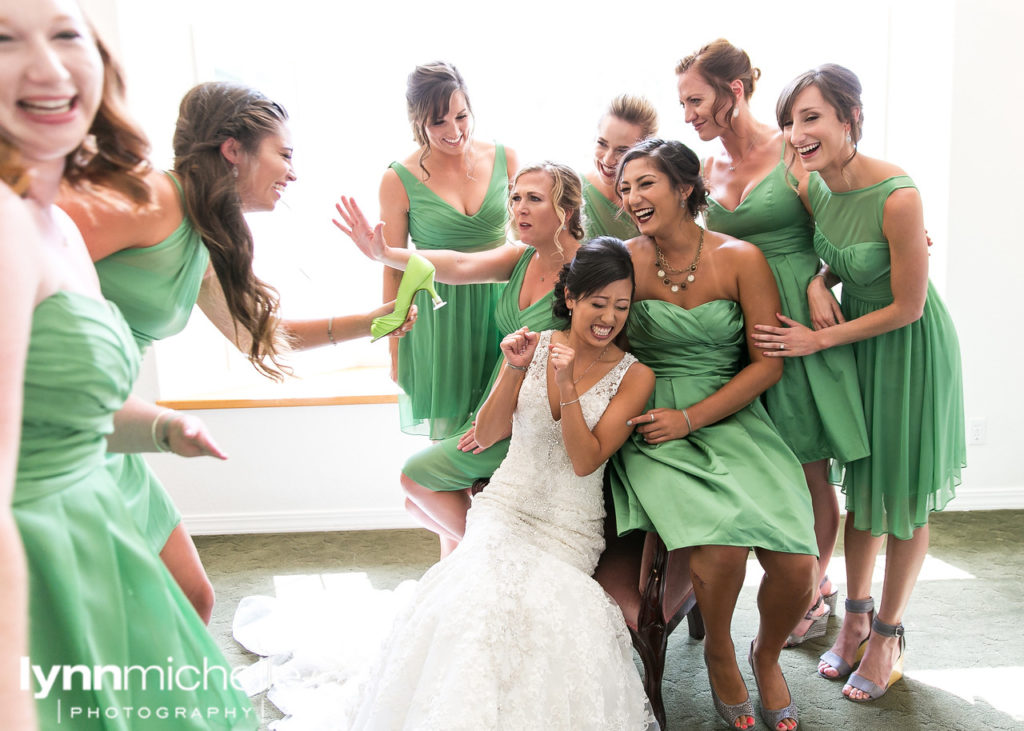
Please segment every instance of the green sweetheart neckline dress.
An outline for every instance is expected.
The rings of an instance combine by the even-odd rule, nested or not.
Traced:
[[[929,280],[922,317],[904,327],[853,343],[872,455],[847,465],[843,483],[847,511],[854,512],[854,527],[876,535],[889,534],[901,539],[911,539],[914,529],[927,523],[929,512],[942,509],[954,496],[966,459],[961,361],[957,333],[948,311]],[[844,193],[832,193],[818,173],[810,173],[808,191],[815,222],[814,248],[843,283],[841,307],[848,322],[891,304],[890,249],[882,228],[884,205],[895,190],[916,187],[908,176],[895,176],[868,187]]]
[[[799,358],[785,358],[783,377],[763,395],[765,406],[780,434],[803,464],[831,457],[841,465],[868,455],[869,451],[853,348],[847,344]],[[813,224],[798,195],[787,183],[785,163],[781,161],[731,212],[709,196],[706,216],[709,229],[755,244],[765,256],[778,286],[783,314],[810,327],[810,313],[806,293],[808,284],[820,268],[820,262],[813,246]]]
[[[144,351],[153,342],[179,333],[186,325],[197,300],[201,285],[209,264],[209,253],[199,233],[185,215],[178,227],[164,240],[150,247],[123,249],[95,263],[103,295],[118,306],[129,325],[140,350]],[[129,511],[155,552],[162,550],[171,532],[182,520],[168,493],[140,454],[109,454],[106,465],[125,495]],[[167,174],[183,196],[180,183],[171,173]]]
[[[650,446],[635,432],[612,459],[608,467],[619,535],[635,529],[658,532],[669,550],[690,546],[713,545],[757,547],[780,552],[817,555],[810,498],[800,463],[782,440],[758,399],[737,412],[682,438]],[[738,302],[716,299],[690,309],[652,298],[634,303],[626,328],[633,354],[656,373],[656,385],[647,408],[686,408],[717,391],[739,371],[746,352],[744,321]]]
[[[490,478],[507,454],[509,439],[501,440],[479,454],[459,451],[458,441],[472,425],[473,418],[486,399],[501,369],[503,359],[499,358],[493,369],[487,386],[471,417],[458,429],[456,434],[432,445],[413,455],[403,466],[403,473],[418,484],[433,490],[446,491],[470,488],[477,479]],[[567,322],[551,313],[555,295],[551,292],[521,310],[518,303],[527,268],[535,252],[534,247],[527,247],[519,259],[499,300],[495,314],[499,335],[504,336],[526,326],[535,332],[566,328]]]
[[[141,359],[127,327],[111,304],[79,294],[58,291],[35,307],[25,370],[21,443],[11,509],[24,546],[29,576],[29,662],[47,675],[55,666],[114,666],[126,680],[123,688],[115,689],[113,675],[102,675],[103,683],[87,687],[81,675],[73,675],[70,689],[62,689],[64,673],[45,697],[36,699],[40,729],[206,729],[257,728],[258,717],[245,696],[220,676],[232,672],[210,634],[128,514],[123,495],[104,466],[107,434],[113,430],[113,415],[128,396]],[[173,668],[173,674],[182,673],[179,684],[152,670],[144,690],[139,672],[124,672],[130,666]],[[192,690],[182,689],[199,677],[189,668],[203,669],[205,663],[218,680]],[[171,721],[159,717],[169,712]]]
[[[398,354],[398,383],[403,392],[399,397],[400,422],[403,432],[428,436],[433,440],[440,440],[457,433],[485,394],[489,376],[500,357],[500,337],[495,320],[495,312],[504,284],[449,285],[437,282],[436,291],[448,305],[435,311],[426,292],[419,292],[414,301],[419,309],[419,317],[413,330],[400,340]],[[409,236],[417,249],[446,249],[471,252],[491,249],[503,244],[506,237],[508,174],[504,146],[496,145],[494,165],[488,189],[480,209],[470,217],[455,209],[400,163],[394,161],[390,166],[398,175],[409,198]]]

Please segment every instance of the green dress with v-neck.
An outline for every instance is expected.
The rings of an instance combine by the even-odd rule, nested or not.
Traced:
[[[635,432],[609,462],[608,470],[615,507],[617,529],[620,534],[636,529],[658,532],[670,550],[686,546],[721,545],[762,548],[780,552],[818,555],[810,499],[801,465],[776,431],[759,399],[742,409],[683,438],[652,445]],[[719,390],[739,371],[747,350],[741,305],[731,300],[714,300],[690,309],[652,298],[633,304],[626,329],[633,354],[656,373],[656,385],[647,408],[686,409]]]
[[[621,210],[619,205],[605,197],[591,182],[583,177],[582,194],[584,204],[583,215],[583,226],[586,240],[605,235],[613,236],[624,241],[636,237],[639,233],[629,215]]]
[[[41,669],[31,675],[47,677],[64,667],[60,680],[47,690],[33,679],[39,728],[109,731],[256,729],[259,717],[249,701],[229,680],[232,671],[209,632],[157,556],[150,550],[126,507],[122,492],[105,466],[106,437],[113,429],[113,417],[129,394],[141,360],[126,323],[111,303],[60,290],[39,303],[34,310],[24,375],[20,445],[11,509],[23,545],[28,575],[29,663]],[[16,662],[5,647],[5,662]]]
[[[420,292],[414,300],[420,310],[416,326],[399,342],[398,383],[404,392],[399,398],[401,429],[407,433],[427,435],[435,441],[456,434],[485,394],[489,377],[500,356],[500,338],[494,315],[504,284],[449,285],[437,283],[437,292],[448,305],[435,311],[428,293]],[[409,236],[417,249],[446,249],[471,252],[491,249],[503,244],[506,237],[508,174],[504,147],[496,144],[494,164],[489,186],[480,209],[471,216],[455,209],[400,163],[394,161],[390,166],[398,175],[409,198]]]
[[[470,419],[463,424],[455,435],[436,443],[412,456],[403,467],[403,473],[418,484],[437,491],[447,491],[469,488],[477,479],[490,477],[507,454],[509,439],[501,440],[479,454],[458,450],[458,441],[472,425],[472,419],[483,404],[500,371],[503,360],[499,359],[495,365],[484,393]],[[502,337],[525,326],[535,332],[566,328],[567,322],[553,314],[554,293],[550,292],[521,310],[519,304],[520,294],[527,269],[536,249],[528,246],[517,263],[498,303],[496,311],[497,326]]]
[[[840,346],[802,357],[785,359],[783,378],[763,395],[765,407],[783,438],[803,464],[831,457],[842,464],[868,456],[869,449],[852,346]],[[709,229],[755,244],[766,257],[779,290],[782,313],[806,326],[812,325],[806,288],[819,269],[820,263],[813,244],[813,224],[797,193],[787,184],[785,163],[781,161],[731,212],[709,196],[706,217]]]
[[[168,237],[153,246],[123,249],[95,263],[103,295],[117,305],[128,323],[139,349],[144,352],[152,342],[177,334],[186,326],[198,297],[203,278],[208,268],[210,256],[200,234],[187,216],[183,216],[181,223]],[[159,552],[181,520],[180,514],[156,476],[140,454],[107,454],[107,467],[124,494],[131,514],[153,550]],[[184,206],[182,185],[174,175],[166,173],[175,185]]]
[[[853,512],[855,528],[902,539],[911,539],[914,529],[927,523],[929,512],[942,509],[954,496],[966,458],[961,362],[957,334],[948,311],[929,280],[922,316],[904,327],[853,343],[872,455],[847,465],[843,481],[847,511]],[[890,247],[882,228],[884,207],[889,196],[896,190],[915,187],[909,176],[894,176],[869,187],[844,193],[833,193],[817,172],[810,173],[807,189],[815,221],[814,249],[843,283],[841,307],[848,322],[892,304]]]

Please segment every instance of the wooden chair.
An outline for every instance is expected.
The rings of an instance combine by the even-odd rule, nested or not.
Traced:
[[[668,636],[686,617],[690,636],[701,641],[705,633],[703,620],[696,602],[689,571],[690,548],[668,551],[657,533],[634,533],[620,538],[606,528],[606,548],[593,576],[621,608],[635,648],[644,666],[644,687],[661,730],[667,729],[662,691]]]
[[[667,729],[662,690],[667,642],[672,632],[686,617],[690,636],[701,641],[705,633],[703,620],[696,602],[689,572],[690,548],[669,551],[656,533],[632,533],[622,537],[616,535],[613,512],[609,504],[605,528],[606,548],[595,571],[594,578],[616,602],[622,611],[634,645],[644,667],[644,687],[661,730]],[[486,487],[488,480],[482,478],[474,483],[471,492],[474,496]]]

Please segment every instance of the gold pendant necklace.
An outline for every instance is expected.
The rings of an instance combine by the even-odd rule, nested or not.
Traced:
[[[686,289],[687,285],[695,281],[695,272],[699,263],[702,251],[705,231],[702,227],[698,226],[700,232],[695,257],[689,266],[684,269],[676,269],[669,265],[662,249],[655,242],[657,275],[672,292],[677,292],[681,289]],[[677,282],[670,279],[669,274],[685,274],[685,278]]]
[[[597,362],[601,360],[610,345],[610,342],[587,367],[578,377],[573,380],[573,384],[574,386],[579,383],[582,379]]]

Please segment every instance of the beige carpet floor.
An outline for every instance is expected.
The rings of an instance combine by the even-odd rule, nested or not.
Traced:
[[[938,729],[1012,729],[1024,725],[1024,644],[1019,625],[1024,615],[1024,511],[950,512],[933,515],[930,553],[904,620],[907,633],[906,677],[876,703],[856,705],[840,697],[841,685],[821,679],[815,674],[816,660],[839,628],[834,619],[825,638],[785,652],[782,667],[801,712],[801,729]],[[217,592],[218,601],[211,627],[233,665],[245,665],[256,659],[237,645],[231,637],[231,621],[237,601],[249,594],[275,594],[274,577],[366,571],[375,588],[392,588],[405,579],[417,579],[437,558],[436,538],[423,530],[199,537],[195,540]],[[669,640],[664,690],[669,730],[726,728],[713,711],[700,642],[689,639],[684,624]],[[745,649],[757,626],[755,599],[757,568],[752,562],[734,620],[736,647]],[[265,723],[280,716],[273,706],[260,697],[254,699]],[[836,582],[842,582],[841,541],[831,575]],[[739,664],[755,699],[754,682],[743,658]],[[840,614],[845,587],[840,583]]]

